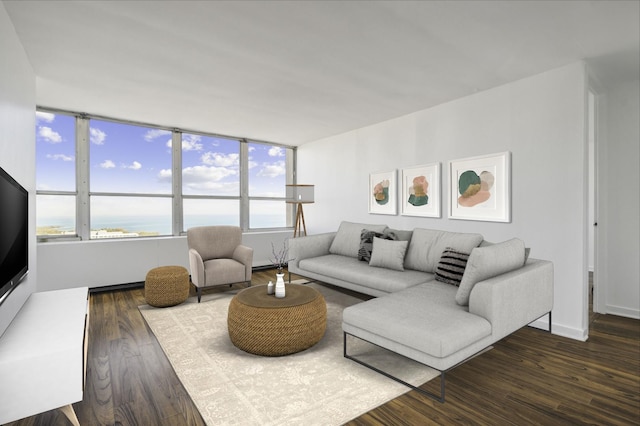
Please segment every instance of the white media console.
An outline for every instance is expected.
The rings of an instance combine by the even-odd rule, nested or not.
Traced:
[[[32,293],[0,339],[0,424],[6,423],[51,410],[60,408],[73,424],[79,424],[71,403],[82,401],[85,382],[89,316],[88,287],[36,293]]]

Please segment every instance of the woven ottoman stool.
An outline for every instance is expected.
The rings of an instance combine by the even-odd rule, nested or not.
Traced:
[[[146,276],[144,289],[146,302],[151,306],[160,307],[164,307],[173,306],[182,303],[188,298],[189,292],[189,275],[186,268],[179,266],[162,266],[150,270]]]

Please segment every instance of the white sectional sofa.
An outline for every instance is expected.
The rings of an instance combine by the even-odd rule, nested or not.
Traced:
[[[394,230],[382,225],[342,222],[337,232],[306,236],[289,240],[289,272],[370,295],[375,298],[344,309],[342,327],[345,334],[345,356],[416,389],[409,384],[369,365],[348,354],[347,335],[354,336],[398,353],[441,371],[441,393],[437,395],[418,390],[444,402],[445,372],[513,332],[549,313],[549,331],[551,331],[551,312],[553,304],[553,263],[543,260],[529,259],[523,241],[515,239],[496,244],[486,242],[480,234],[451,232],[418,228],[411,231]],[[453,252],[455,259],[450,261]]]

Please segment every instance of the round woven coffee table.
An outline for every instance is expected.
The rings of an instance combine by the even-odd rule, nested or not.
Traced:
[[[273,295],[268,295],[266,286],[262,285],[248,288],[241,291],[230,302],[228,313],[228,328],[230,339],[235,346],[244,351],[262,356],[280,356],[295,353],[306,349],[316,344],[324,335],[326,327],[326,304],[323,296],[316,290],[311,287],[294,284],[286,284],[286,298],[277,298]]]

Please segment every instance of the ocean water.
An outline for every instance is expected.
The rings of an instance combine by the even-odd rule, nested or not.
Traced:
[[[139,217],[94,217],[91,221],[91,230],[108,229],[121,229],[127,232],[146,233],[161,235],[172,235],[172,220],[170,216],[143,216]],[[230,225],[239,226],[239,218],[235,215],[194,215],[184,217],[184,230],[197,226],[220,225]],[[57,217],[53,218],[37,218],[37,228],[55,227],[56,232],[73,232],[75,228],[75,217]],[[253,229],[286,227],[286,219],[281,215],[253,215],[249,226]]]

